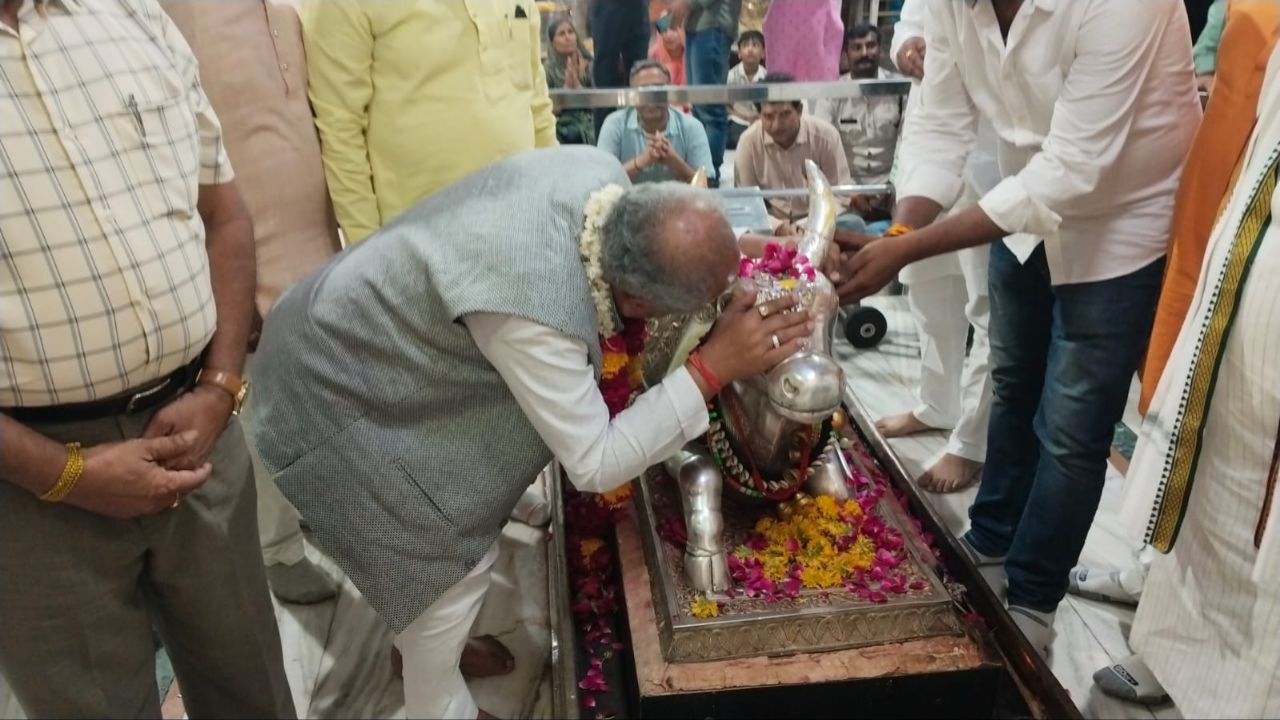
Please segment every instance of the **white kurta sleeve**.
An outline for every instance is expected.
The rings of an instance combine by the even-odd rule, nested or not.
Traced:
[[[607,406],[597,384],[586,346],[579,340],[523,318],[497,314],[477,313],[462,318],[481,352],[500,373],[529,421],[562,465],[573,486],[588,492],[607,492],[640,475],[648,466],[672,456],[685,444],[707,432],[709,421],[703,396],[686,369],[681,368],[636,399],[633,405],[610,420]]]

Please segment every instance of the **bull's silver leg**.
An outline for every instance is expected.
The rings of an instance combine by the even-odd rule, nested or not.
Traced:
[[[846,479],[847,475],[839,456],[840,450],[833,437],[823,449],[817,460],[810,464],[806,480],[806,488],[812,496],[829,495],[842,503],[852,496]]]
[[[690,585],[696,590],[706,593],[716,593],[728,590],[732,586],[724,546],[721,507],[722,475],[710,452],[702,444],[690,443],[664,464],[668,473],[678,481],[684,513],[687,537],[685,556],[685,572]]]

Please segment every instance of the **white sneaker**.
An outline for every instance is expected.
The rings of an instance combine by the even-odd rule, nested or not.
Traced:
[[[1014,622],[1032,646],[1040,654],[1043,659],[1047,659],[1054,635],[1054,620],[1057,612],[1044,613],[1019,606],[1009,606],[1008,611]]]
[[[1119,699],[1149,705],[1160,704],[1170,700],[1168,694],[1139,655],[1132,655],[1114,664],[1100,669],[1093,676],[1094,681],[1105,694]]]

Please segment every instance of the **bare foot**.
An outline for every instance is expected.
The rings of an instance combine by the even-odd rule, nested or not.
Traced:
[[[886,438],[892,438],[910,435],[935,429],[919,420],[913,413],[908,412],[896,415],[886,416],[875,422],[875,428]]]
[[[464,676],[470,678],[479,678],[504,675],[514,670],[514,658],[509,650],[493,636],[488,635],[469,639],[461,655],[460,670]]]
[[[982,463],[948,453],[943,456],[933,467],[920,476],[918,483],[921,488],[938,493],[951,493],[964,489],[977,479],[982,468]]]

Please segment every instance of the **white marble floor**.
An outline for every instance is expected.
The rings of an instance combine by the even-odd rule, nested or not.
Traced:
[[[1059,608],[1055,622],[1056,638],[1051,651],[1050,666],[1087,718],[1179,718],[1179,714],[1172,704],[1151,709],[1111,699],[1095,689],[1091,677],[1095,670],[1129,655],[1126,639],[1133,617],[1132,608],[1070,597]],[[903,412],[915,406],[914,389],[919,377],[919,354],[916,328],[906,307],[905,297],[876,296],[865,301],[886,313],[889,330],[885,339],[875,349],[858,351],[842,341],[836,347],[854,393],[874,416]],[[1123,488],[1124,476],[1114,468],[1110,469],[1097,517],[1080,560],[1091,566],[1128,567],[1137,561],[1135,553],[1122,538],[1116,526],[1115,514]],[[946,441],[946,432],[934,432],[889,441],[911,476],[916,477],[941,455]],[[925,494],[953,533],[960,534],[968,528],[967,510],[977,492],[975,487],[953,495]],[[1126,414],[1126,423],[1135,422],[1136,412],[1132,408]]]

